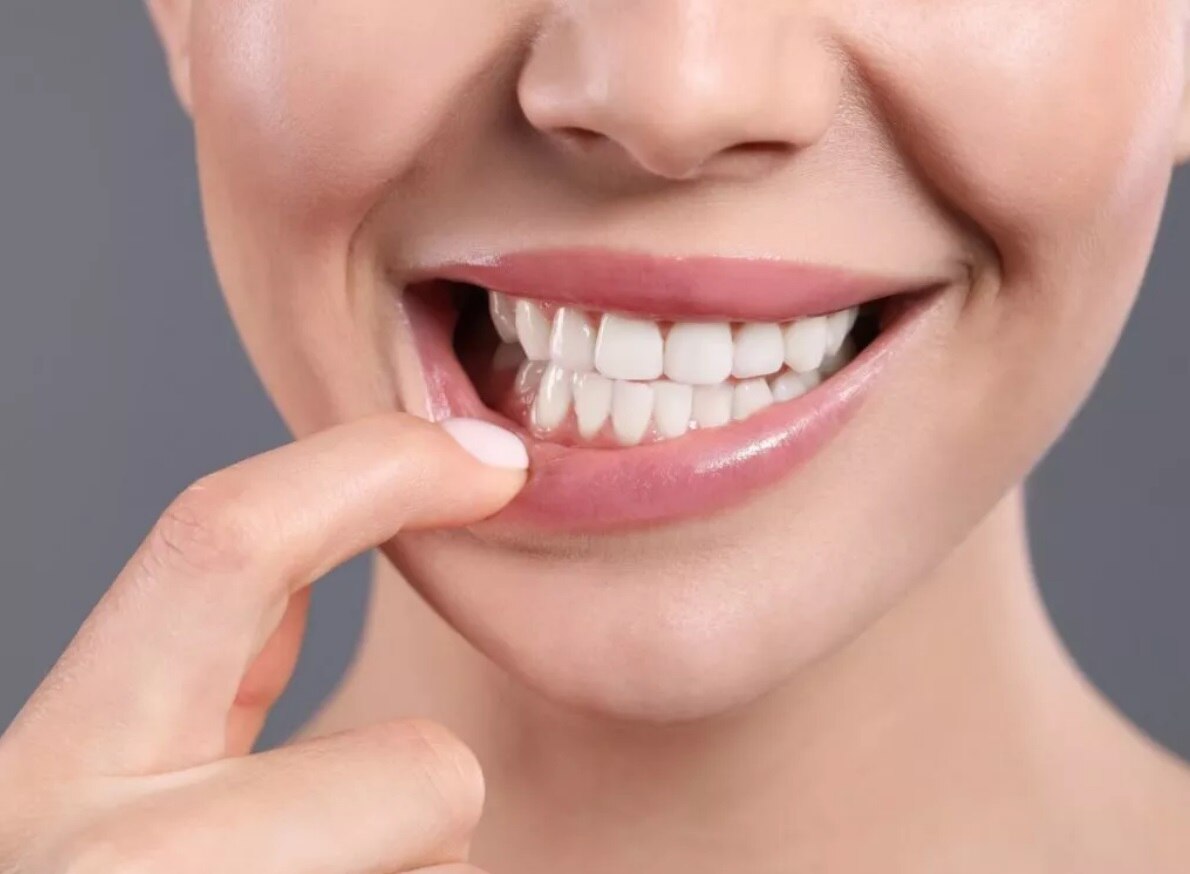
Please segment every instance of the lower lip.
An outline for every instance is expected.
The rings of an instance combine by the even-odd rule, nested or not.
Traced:
[[[452,354],[448,337],[411,317],[429,389],[428,405],[435,418],[462,416],[485,419],[513,431],[526,443],[530,457],[530,479],[518,497],[491,521],[503,525],[572,533],[639,528],[709,514],[738,503],[749,495],[790,475],[824,448],[856,413],[892,360],[900,353],[944,297],[942,289],[917,294],[856,359],[807,394],[772,406],[742,422],[690,433],[680,438],[620,449],[570,447],[545,442],[484,406]]]

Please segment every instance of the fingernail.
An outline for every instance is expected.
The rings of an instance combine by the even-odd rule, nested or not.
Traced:
[[[454,418],[442,421],[441,426],[463,449],[482,463],[489,466],[506,469],[527,470],[529,465],[528,453],[523,442],[511,432],[485,421],[467,418]]]

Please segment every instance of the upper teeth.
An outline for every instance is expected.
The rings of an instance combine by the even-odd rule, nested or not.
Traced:
[[[539,362],[522,373],[523,391],[538,387],[532,402],[533,425],[540,430],[551,431],[563,424],[573,406],[579,433],[588,440],[599,434],[610,417],[613,435],[623,444],[636,444],[646,437],[651,421],[659,437],[677,437],[691,427],[711,427],[747,417],[773,403],[794,398],[840,367],[854,352],[845,342],[857,318],[857,307],[782,324],[755,322],[734,325],[728,321],[676,322],[666,328],[656,320],[611,313],[592,315],[570,305],[547,309],[537,302],[490,292],[490,313],[501,340],[520,343],[529,362]]]

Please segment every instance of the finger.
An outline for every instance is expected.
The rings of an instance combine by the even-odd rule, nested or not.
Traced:
[[[336,428],[222,470],[186,490],[167,511],[92,614],[13,730],[43,739],[62,767],[74,767],[80,758],[101,773],[142,773],[181,768],[226,754],[229,713],[246,670],[283,617],[290,597],[317,577],[361,551],[387,541],[403,527],[462,525],[489,516],[510,500],[524,483],[524,471],[482,465],[440,426],[395,413]],[[493,428],[480,436],[521,444],[509,433]]]
[[[399,872],[463,862],[483,804],[482,773],[468,749],[445,729],[432,723],[413,721],[372,727],[238,760],[226,760],[182,774],[138,780],[139,801],[123,805],[106,820],[93,823],[57,854],[48,870],[167,871],[177,874],[298,874]],[[98,852],[104,864],[87,866]]]
[[[263,727],[269,712],[288,684],[296,667],[309,611],[310,589],[301,590],[291,598],[283,618],[243,677],[228,717],[227,732],[227,754],[232,755],[243,755],[250,752]]]

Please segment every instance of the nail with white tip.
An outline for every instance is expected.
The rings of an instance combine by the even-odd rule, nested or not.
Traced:
[[[452,418],[442,422],[441,427],[465,451],[485,465],[501,469],[526,470],[529,466],[528,454],[524,443],[514,434],[489,422],[467,418]]]

